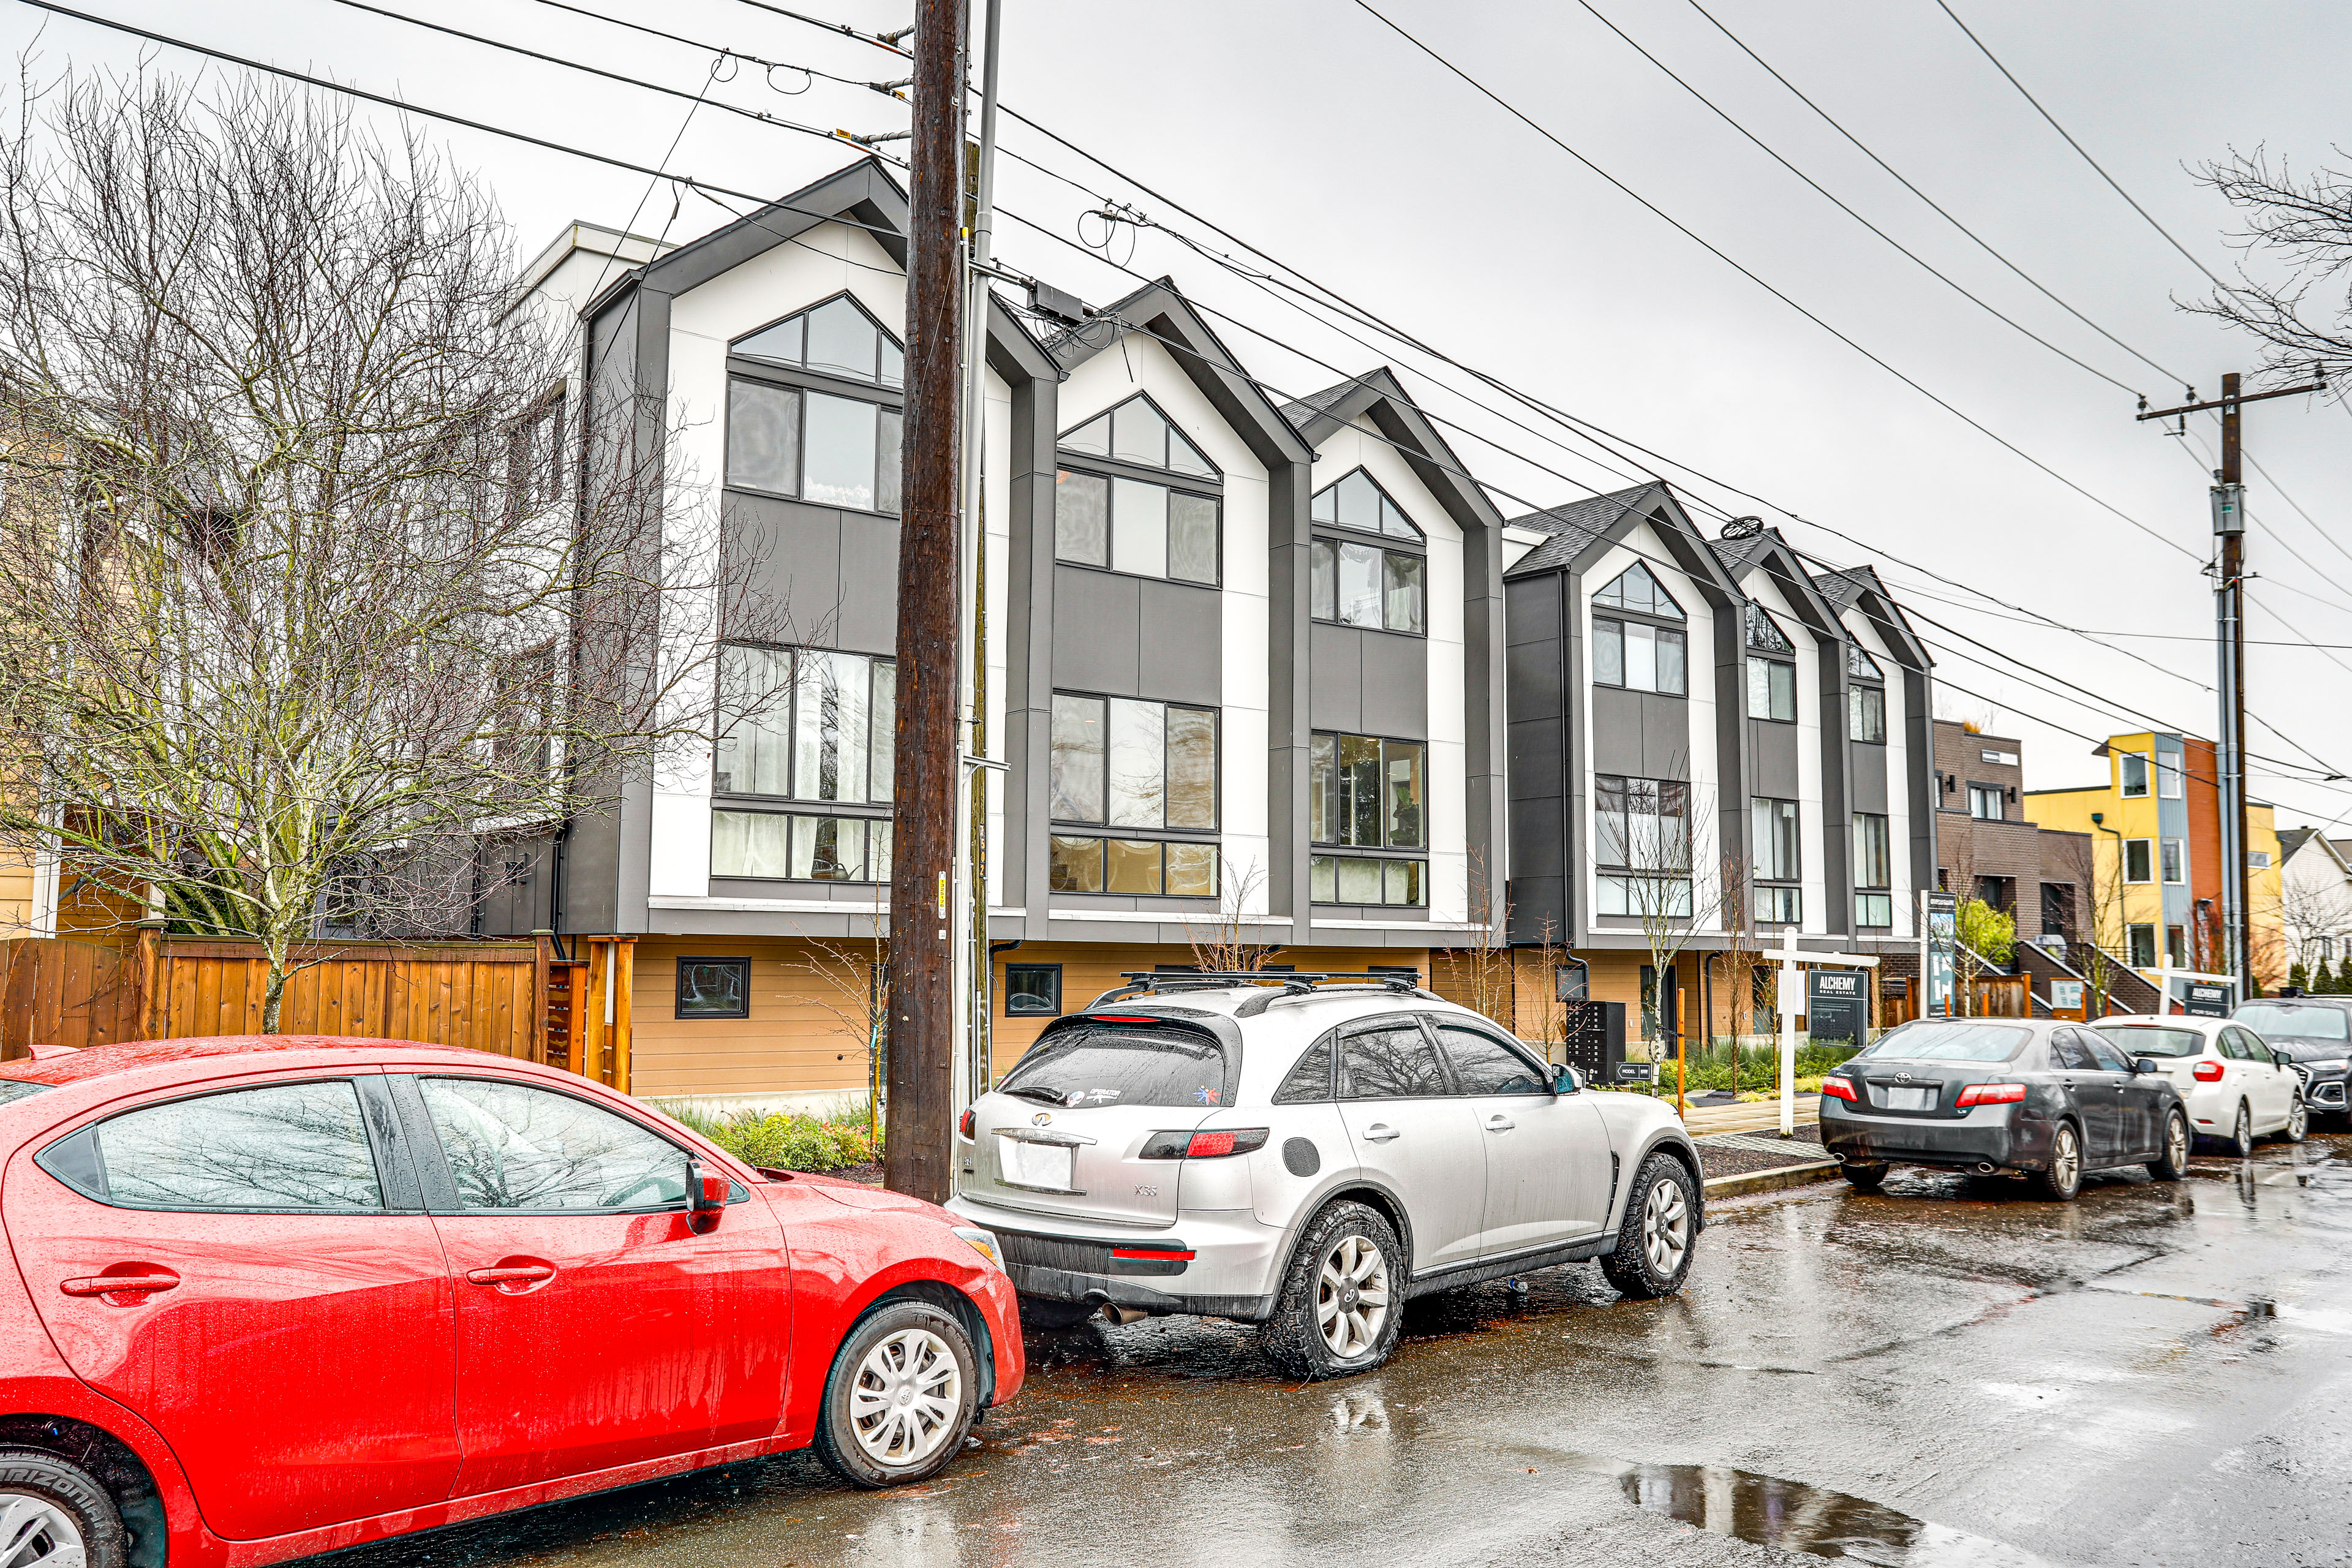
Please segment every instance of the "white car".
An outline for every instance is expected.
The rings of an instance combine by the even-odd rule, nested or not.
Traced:
[[[2178,1016],[2129,1016],[2105,1018],[2091,1026],[2129,1058],[2151,1058],[2180,1091],[2196,1135],[2242,1158],[2252,1154],[2256,1138],[2278,1133],[2290,1142],[2303,1142],[2309,1119],[2301,1079],[2289,1055],[2273,1049],[2245,1026],[2226,1019]]]
[[[1698,1154],[1669,1108],[1648,1097],[1595,1091],[1491,1021],[1393,976],[1150,974],[1051,1025],[1002,1083],[961,1119],[954,1212],[994,1233],[1032,1326],[1068,1326],[1103,1310],[1115,1320],[1181,1312],[1262,1323],[1270,1356],[1293,1377],[1342,1376],[1379,1366],[1396,1343],[1409,1297],[1590,1258],[1623,1294],[1654,1298],[1681,1289],[1704,1218]]]

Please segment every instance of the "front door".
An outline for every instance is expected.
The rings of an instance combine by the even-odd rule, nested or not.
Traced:
[[[1466,1020],[1434,1016],[1433,1023],[1458,1090],[1468,1101],[1482,1138],[1485,1169],[1481,1256],[1488,1258],[1554,1246],[1603,1228],[1610,1195],[1609,1140],[1589,1093],[1555,1094],[1549,1070],[1523,1047]]]
[[[1412,1224],[1412,1271],[1416,1275],[1474,1262],[1479,1250],[1485,1188],[1485,1152],[1471,1102],[1454,1095],[1433,1043],[1413,1017],[1401,1015],[1357,1025],[1342,1035],[1339,1083],[1339,1108],[1360,1165],[1385,1180],[1405,1205]]]
[[[452,1076],[394,1079],[400,1096],[428,1122],[446,1165],[429,1170],[427,1187],[457,1290],[456,1420],[465,1456],[457,1493],[471,1496],[773,1435],[782,1416],[791,1279],[777,1220],[740,1188],[712,1232],[695,1235],[684,1209],[687,1151],[632,1119],[579,1096],[511,1079]]]
[[[19,1154],[9,1165],[0,1208],[26,1286],[52,1339],[76,1375],[154,1426],[184,1468],[201,1515],[220,1536],[246,1542],[442,1502],[459,1466],[454,1415],[452,1289],[432,1221],[418,1209],[414,1173],[401,1151],[380,1079],[364,1086],[377,1136],[351,1077],[255,1085],[142,1104]]]

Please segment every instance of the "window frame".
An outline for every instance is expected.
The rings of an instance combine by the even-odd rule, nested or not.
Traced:
[[[425,1212],[437,1215],[487,1215],[548,1217],[587,1217],[686,1212],[678,1203],[609,1208],[478,1208],[467,1206],[458,1194],[455,1171],[421,1088],[425,1079],[489,1082],[543,1092],[577,1102],[615,1117],[667,1144],[682,1156],[711,1163],[707,1151],[680,1142],[666,1131],[597,1099],[553,1084],[461,1068],[404,1072],[387,1077],[402,1107],[404,1128],[420,1128],[419,1141],[429,1135],[429,1146],[417,1150],[418,1165],[430,1169],[432,1178],[424,1182]],[[715,1167],[730,1178],[729,1205],[750,1201],[750,1192],[721,1164]]]
[[[1886,745],[1886,691],[1884,683],[1856,680],[1848,686],[1848,739],[1852,743]],[[1865,730],[1874,727],[1864,721],[1874,717],[1875,733],[1857,733],[1856,730]]]
[[[2153,790],[2153,760],[2150,754],[2133,752],[2119,752],[2117,755],[2117,788],[2121,798],[2147,798]],[[2131,776],[2134,763],[2138,763],[2137,787],[2134,787]]]
[[[1005,980],[1003,989],[1003,1013],[1006,1017],[1035,1017],[1060,1016],[1064,1015],[1064,965],[1059,963],[1015,963],[1008,960],[1005,965]],[[1051,1006],[1046,1008],[1014,1005],[1015,989],[1011,976],[1015,969],[1051,973]]]
[[[1743,711],[1748,719],[1756,721],[1797,724],[1800,718],[1795,661],[1789,658],[1758,652],[1752,649],[1746,652],[1747,685]],[[1783,718],[1772,711],[1780,693],[1774,672],[1786,671],[1789,713]],[[1758,689],[1756,672],[1759,668],[1765,670],[1764,693],[1766,712],[1756,712]]]
[[[2158,871],[2161,881],[2167,885],[2186,885],[2188,879],[2188,842],[2184,838],[2160,837],[2158,841]]]
[[[2123,841],[2121,871],[2123,882],[2127,885],[2153,885],[2155,881],[2156,861],[2155,840],[2150,838],[2127,838]],[[2139,850],[2142,874],[2137,876],[2132,874],[2134,848]]]
[[[1418,548],[1398,549],[1390,545],[1405,542],[1385,534],[1367,534],[1319,523],[1316,528],[1329,528],[1328,534],[1309,533],[1309,619],[1314,623],[1426,639],[1431,608],[1429,560],[1425,542]],[[1340,547],[1348,545],[1370,550],[1377,558],[1381,575],[1381,620],[1379,625],[1365,625],[1339,617],[1338,579]],[[1421,622],[1419,626],[1392,626],[1388,624],[1390,555],[1421,563]],[[1332,614],[1325,616],[1318,604],[1315,581],[1320,552],[1328,551],[1333,595]]]
[[[1971,781],[1966,784],[1969,816],[1975,820],[1990,821],[2005,821],[2006,791],[2004,786]],[[1989,796],[1994,808],[1993,815],[1988,816],[1977,809],[1981,796]]]
[[[721,489],[853,514],[901,520],[905,511],[903,494],[897,509],[863,508],[844,502],[807,498],[808,397],[813,394],[870,405],[878,412],[876,429],[875,498],[878,504],[885,493],[884,477],[888,468],[878,415],[892,414],[900,419],[900,445],[903,452],[904,393],[894,395],[876,384],[803,370],[792,370],[762,361],[738,358],[730,352],[727,365],[728,395],[725,401],[721,450]],[[733,387],[738,382],[791,391],[797,396],[794,493],[738,480],[732,459],[735,405]]]
[[[1689,658],[1687,624],[1629,612],[1595,607],[1591,613],[1592,651],[1589,662],[1591,682],[1596,687],[1687,699],[1689,683]],[[1627,667],[1624,652],[1626,626],[1641,626],[1653,632],[1654,643],[1668,633],[1681,647],[1682,684],[1672,689],[1660,685],[1635,687],[1625,679]],[[1601,674],[1601,643],[1612,633],[1619,647],[1616,680],[1606,679]],[[1651,667],[1654,672],[1659,662],[1654,654]]]
[[[281,1216],[362,1217],[413,1215],[423,1211],[423,1204],[396,1201],[416,1194],[416,1174],[399,1134],[392,1130],[391,1105],[380,1105],[383,1118],[371,1114],[369,1082],[383,1089],[387,1077],[380,1072],[310,1072],[255,1081],[248,1079],[179,1092],[166,1092],[128,1107],[108,1107],[60,1134],[45,1139],[32,1158],[48,1177],[87,1201],[126,1212],[202,1214]],[[239,1093],[316,1083],[342,1083],[350,1086],[368,1144],[381,1201],[378,1207],[318,1206],[238,1207],[226,1205],[131,1204],[109,1195],[100,1197],[58,1173],[45,1159],[52,1151],[86,1133],[96,1137],[106,1123],[160,1108]]]
[[[893,806],[894,781],[886,779],[879,798],[875,795],[876,763],[879,753],[874,742],[883,730],[876,700],[877,673],[886,666],[891,670],[893,723],[896,712],[896,656],[799,645],[773,645],[724,639],[719,643],[721,676],[714,700],[714,738],[712,752],[712,799],[788,804],[800,807],[877,807],[887,812]],[[801,658],[808,653],[862,659],[866,665],[866,795],[858,799],[828,799],[793,793],[797,784]],[[736,734],[748,733],[777,717],[775,709],[755,720],[737,720],[745,730],[734,730],[719,703],[725,701],[724,663],[730,649],[790,656],[792,665],[782,706],[782,743],[785,752],[785,792],[781,794],[738,788],[730,770],[729,785],[722,789],[718,784],[719,746]],[[828,810],[813,815],[854,816],[857,813]],[[892,754],[895,760],[895,731],[892,728]]]
[[[1056,498],[1062,472],[1105,480],[1104,520],[1104,562],[1097,563],[1065,557],[1060,553],[1059,509],[1057,498],[1052,545],[1055,565],[1104,573],[1141,581],[1156,581],[1217,592],[1224,585],[1223,487],[1226,476],[1191,437],[1148,393],[1138,392],[1055,434]],[[1158,574],[1124,571],[1114,563],[1118,558],[1118,480],[1146,484],[1209,501],[1213,507],[1213,575],[1209,581],[1177,576],[1166,570],[1165,532],[1163,529],[1163,571]],[[1179,469],[1074,450],[1063,445],[1063,439],[1101,418],[1114,419],[1119,409],[1138,401],[1145,404],[1214,471],[1211,476],[1192,475]]]
[[[2143,969],[2158,967],[2155,962],[2158,952],[2158,926],[2149,922],[2135,922],[2126,925],[2126,942],[2127,962],[2131,968]],[[2142,933],[2146,933],[2147,959],[2144,962],[2139,958],[2139,948]]]
[[[904,395],[904,342],[847,288],[779,316],[759,327],[731,338],[727,344],[728,359],[762,367],[817,377],[824,381]],[[797,365],[740,352],[742,345],[791,321],[808,318],[833,303],[845,300],[862,315],[886,342],[898,351],[901,358],[901,374],[896,388],[882,379],[878,370],[871,380],[841,372],[813,369],[807,364],[805,322],[802,331],[803,353]]]
[[[1363,858],[1357,851],[1393,852],[1392,858],[1428,859],[1433,852],[1429,829],[1430,742],[1421,739],[1310,729],[1309,742],[1309,847],[1347,853],[1346,858]],[[1350,740],[1374,742],[1381,748],[1378,763],[1381,784],[1381,801],[1376,811],[1382,837],[1379,844],[1359,844],[1344,840],[1315,837],[1313,828],[1317,793],[1315,752],[1317,741],[1328,738],[1334,742],[1332,770],[1335,790],[1341,765],[1339,760],[1339,742]],[[1420,814],[1422,843],[1416,845],[1390,843],[1391,829],[1385,795],[1391,745],[1419,749],[1420,794],[1415,805]],[[1331,814],[1327,805],[1325,816],[1327,829],[1330,825]],[[1391,858],[1376,854],[1373,858]]]
[[[1342,536],[1366,537],[1398,541],[1406,550],[1427,553],[1427,532],[1361,463],[1329,483],[1311,492],[1309,501],[1310,533],[1318,529],[1328,529]],[[1316,505],[1327,495],[1336,495],[1340,487],[1358,474],[1363,475],[1387,508],[1393,510],[1412,531],[1410,535],[1392,534],[1382,528],[1369,530],[1339,520],[1337,500],[1333,505],[1333,517],[1326,519],[1316,517]]]
[[[677,958],[673,987],[673,1019],[696,1022],[747,1019],[751,1016],[751,958],[742,955],[681,955]],[[738,1010],[724,1012],[688,1012],[684,1010],[686,970],[689,964],[721,965],[733,969],[740,977],[740,1005]]]
[[[1055,688],[1050,690],[1048,714],[1047,822],[1049,829],[1066,827],[1104,831],[1099,835],[1062,835],[1066,837],[1096,836],[1133,838],[1164,837],[1171,841],[1196,843],[1218,841],[1222,834],[1222,775],[1223,754],[1221,706],[1125,696],[1112,693]],[[1108,822],[1109,791],[1108,771],[1109,732],[1108,703],[1115,701],[1151,704],[1160,710],[1161,751],[1160,782],[1162,824],[1154,826]],[[1099,820],[1053,816],[1055,798],[1052,775],[1051,703],[1066,699],[1103,703],[1104,725],[1104,816]],[[1211,741],[1210,826],[1206,827],[1171,826],[1166,823],[1170,770],[1167,710],[1172,709],[1209,715]]]
[[[709,837],[709,875],[715,879],[818,886],[887,887],[888,874],[848,878],[769,876],[738,870],[721,870],[717,868],[718,838],[715,820],[720,816],[778,816],[815,821],[856,821],[866,825],[867,847],[861,868],[874,868],[873,831],[877,825],[887,831],[894,826],[894,811],[887,804],[868,807],[864,811],[832,809],[807,810],[807,806],[836,806],[844,803],[768,803],[770,797],[761,797],[759,804],[730,803],[713,805],[710,815],[714,827]],[[789,865],[793,828],[786,827],[786,858]],[[892,834],[891,857],[895,865],[895,837]]]

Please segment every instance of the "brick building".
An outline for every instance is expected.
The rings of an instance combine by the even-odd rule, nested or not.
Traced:
[[[1976,898],[2014,915],[2021,942],[2087,935],[2095,860],[2089,833],[2043,827],[2027,817],[2020,740],[1980,733],[1959,722],[1937,719],[1933,724],[1938,888]]]

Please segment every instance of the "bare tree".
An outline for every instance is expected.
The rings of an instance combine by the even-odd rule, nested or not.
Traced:
[[[716,636],[777,637],[782,618],[726,584],[755,575],[725,561],[667,446],[667,421],[626,388],[573,386],[571,335],[517,295],[510,237],[486,194],[414,136],[380,142],[318,100],[247,85],[202,103],[180,83],[66,78],[46,91],[26,86],[0,153],[0,713],[12,757],[0,774],[0,853],[58,857],[78,877],[183,931],[257,941],[269,963],[263,1026],[276,1028],[285,984],[320,928],[468,930],[468,905],[485,890],[476,844],[543,830],[711,743]]]
[[[1258,922],[1248,911],[1253,897],[1265,879],[1263,871],[1255,864],[1238,874],[1229,859],[1219,856],[1218,910],[1209,922],[1187,925],[1187,937],[1196,968],[1210,973],[1254,973],[1263,970],[1280,944],[1253,943],[1243,933]]]
[[[1714,920],[1721,903],[1721,882],[1706,829],[1714,816],[1710,791],[1681,782],[1627,779],[1597,796],[1599,859],[1603,868],[1601,911],[1618,909],[1638,920],[1660,992],[1658,1005],[1663,1026],[1669,971],[1696,934]],[[1683,1054],[1671,1031],[1664,1031],[1677,1064],[1677,1106],[1683,1099]]]
[[[1727,938],[1723,958],[1727,994],[1727,1010],[1731,1045],[1731,1082],[1736,1094],[1738,1089],[1742,1034],[1742,1019],[1752,1021],[1758,974],[1769,962],[1756,940],[1752,921],[1753,902],[1746,864],[1736,854],[1727,853],[1720,858],[1719,874],[1721,921]]]
[[[2239,283],[2181,308],[2215,318],[2247,333],[2262,345],[2264,374],[2276,381],[2300,381],[2316,370],[2336,380],[2341,400],[2345,371],[2352,368],[2352,174],[2326,167],[2298,177],[2284,160],[2273,164],[2263,147],[2201,165],[2193,177],[2231,202],[2246,224],[2230,238],[2251,259],[2268,264],[2272,278],[2260,277],[2242,260]]]
[[[864,1041],[866,1057],[866,1079],[870,1141],[878,1146],[882,1127],[882,1104],[886,1086],[891,1001],[889,939],[887,933],[886,910],[877,908],[872,938],[808,939],[810,953],[798,966],[817,981],[819,991],[813,1002],[848,1035]]]
[[[1509,939],[1509,910],[1506,904],[1499,914],[1484,924],[1473,926],[1469,943],[1448,951],[1441,961],[1448,973],[1445,977],[1455,999],[1479,1014],[1517,1032],[1516,964]],[[1495,897],[1482,849],[1473,847],[1468,866],[1469,901],[1471,910],[1493,911],[1500,901]]]

